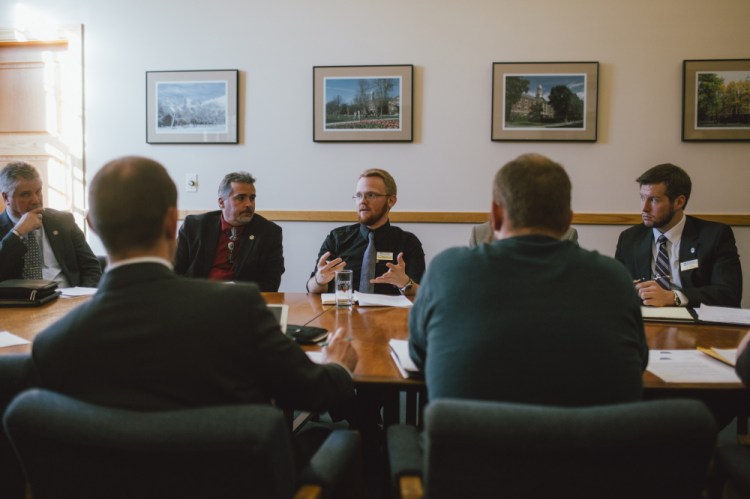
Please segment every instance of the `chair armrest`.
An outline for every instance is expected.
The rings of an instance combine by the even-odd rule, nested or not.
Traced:
[[[392,485],[400,491],[403,497],[422,497],[423,453],[419,439],[419,433],[415,427],[406,425],[394,425],[387,428],[387,445]]]
[[[361,446],[359,432],[347,430],[334,430],[326,439],[301,472],[297,481],[298,491],[298,497],[315,497],[314,492],[316,485],[322,487],[323,497],[327,497],[335,490],[357,490],[360,485],[361,461]]]

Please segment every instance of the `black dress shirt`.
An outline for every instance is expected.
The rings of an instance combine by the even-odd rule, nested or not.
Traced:
[[[420,240],[413,234],[387,223],[374,231],[377,255],[375,277],[381,276],[388,271],[387,263],[397,264],[397,255],[403,252],[407,275],[418,284],[425,271],[425,257]],[[346,270],[353,270],[353,283],[358,286],[359,282],[363,256],[368,244],[368,237],[370,230],[363,224],[354,224],[337,228],[330,232],[320,249],[316,262],[316,266],[310,277],[314,276],[317,269],[317,262],[326,251],[331,253],[329,259],[342,258],[346,263]],[[378,294],[399,294],[398,288],[389,284],[375,284],[374,292]],[[328,291],[333,292],[334,281],[328,284]]]

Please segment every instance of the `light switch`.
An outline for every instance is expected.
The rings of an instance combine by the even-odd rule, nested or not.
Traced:
[[[187,173],[185,179],[185,186],[186,192],[197,192],[198,188],[198,181],[197,174],[193,173]]]

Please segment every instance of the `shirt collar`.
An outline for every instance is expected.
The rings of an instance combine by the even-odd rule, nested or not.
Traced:
[[[680,221],[676,225],[666,232],[662,233],[656,228],[652,229],[655,241],[658,240],[659,236],[664,235],[669,242],[673,244],[681,240],[682,234],[685,226],[686,218],[683,212],[683,214]]]
[[[370,232],[377,234],[381,232],[385,232],[391,225],[388,219],[385,224],[374,230],[369,229],[366,225],[360,223],[360,233],[363,237],[363,238],[367,240]]]
[[[110,271],[116,268],[128,265],[144,263],[157,263],[163,265],[173,271],[173,266],[171,262],[162,258],[153,256],[145,256],[143,257],[138,257],[121,260],[115,263],[111,263],[107,265],[106,271]]]

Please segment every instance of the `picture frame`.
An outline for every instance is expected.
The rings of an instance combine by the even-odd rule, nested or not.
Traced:
[[[567,141],[596,142],[597,136],[599,62],[494,62],[493,67],[491,141]]]
[[[362,66],[313,66],[313,142],[413,142],[413,65],[366,65]]]
[[[718,59],[714,60],[683,60],[683,96],[682,141],[750,141],[750,59]]]
[[[150,144],[237,144],[239,136],[238,123],[238,91],[239,69],[224,70],[150,71],[146,71],[146,142]]]

